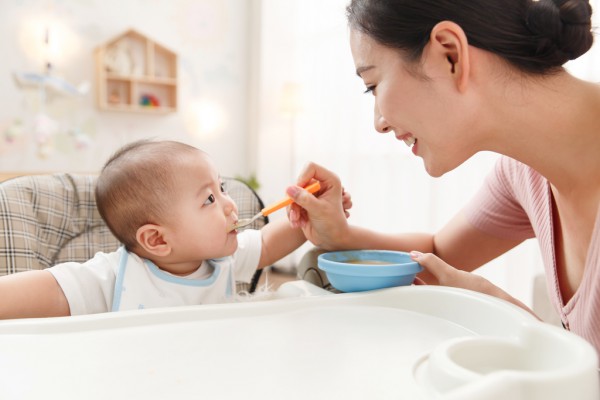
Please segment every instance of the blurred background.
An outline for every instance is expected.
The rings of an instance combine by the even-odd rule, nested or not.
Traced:
[[[0,65],[0,173],[98,172],[106,159],[121,145],[140,138],[172,139],[190,143],[212,154],[223,175],[242,178],[253,185],[266,203],[279,199],[306,162],[315,161],[338,173],[354,201],[351,222],[386,232],[437,230],[472,197],[498,156],[482,153],[440,179],[427,176],[421,161],[391,135],[378,135],[373,128],[373,96],[363,94],[365,87],[355,73],[349,47],[345,13],[346,0],[118,0],[3,0],[0,4],[0,49],[4,61]],[[533,278],[543,271],[535,240],[527,242],[478,271],[529,305],[532,301]],[[596,44],[590,52],[567,66],[576,76],[600,82],[600,45]],[[309,244],[282,262],[280,266],[292,269]],[[591,0],[592,6],[600,11],[600,0]],[[600,25],[600,17],[594,16],[595,27]],[[272,216],[284,219],[284,211]]]

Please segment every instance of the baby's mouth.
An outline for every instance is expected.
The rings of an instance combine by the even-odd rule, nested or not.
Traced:
[[[227,224],[226,228],[226,232],[229,233],[230,233],[236,230],[237,229],[237,225],[239,221],[237,217],[233,220],[233,222],[229,224]]]
[[[238,221],[236,221],[236,222],[232,224],[227,226],[226,231],[228,233],[230,233],[236,230],[237,229],[237,225]]]

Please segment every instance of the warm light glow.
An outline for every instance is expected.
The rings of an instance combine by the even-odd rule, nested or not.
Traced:
[[[184,113],[185,122],[189,133],[194,136],[199,138],[206,139],[216,137],[222,130],[225,126],[226,121],[224,112],[218,104],[207,100],[201,100],[192,103],[188,106]]]
[[[47,62],[51,64],[53,68],[63,66],[67,64],[80,47],[80,39],[65,23],[53,17],[46,15],[41,16],[33,16],[23,21],[19,31],[19,43],[23,51],[40,69],[45,70]]]
[[[289,116],[294,116],[298,114],[303,111],[302,88],[300,84],[292,82],[286,82],[282,88],[280,103],[280,110],[284,115]]]

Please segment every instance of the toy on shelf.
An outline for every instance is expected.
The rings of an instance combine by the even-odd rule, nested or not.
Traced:
[[[150,107],[160,107],[160,103],[159,99],[155,96],[151,94],[144,94],[140,97],[140,101],[139,104],[143,106]]]

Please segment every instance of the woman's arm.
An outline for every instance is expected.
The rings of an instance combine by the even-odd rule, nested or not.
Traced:
[[[70,309],[66,298],[61,288],[51,273],[44,270],[37,270],[33,271],[27,271],[0,277],[0,319],[70,316]]]
[[[495,236],[488,234],[472,225],[467,219],[463,211],[461,211],[452,218],[433,238],[433,253],[448,263],[462,270],[471,271],[498,257],[522,242],[522,240],[508,239]]]

